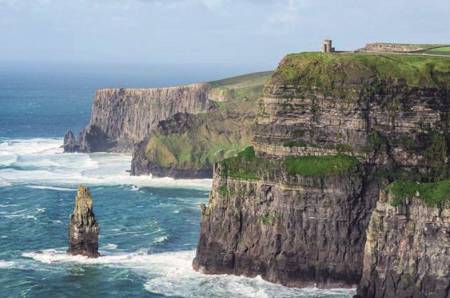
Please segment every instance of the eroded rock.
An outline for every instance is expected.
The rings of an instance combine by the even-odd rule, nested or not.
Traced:
[[[98,247],[99,227],[93,212],[93,201],[89,189],[83,186],[79,186],[75,202],[75,207],[71,217],[69,231],[69,246],[68,253],[72,255],[80,255],[95,258],[99,256]]]

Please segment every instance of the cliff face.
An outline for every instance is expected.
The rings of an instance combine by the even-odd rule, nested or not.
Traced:
[[[74,142],[70,136],[71,132],[66,135],[66,139],[71,140],[71,144],[65,142],[65,148],[69,149],[78,146],[77,150],[83,152],[112,151],[131,152],[134,145],[147,137],[160,121],[164,120],[177,113],[181,112],[194,114],[207,111],[212,105],[207,96],[209,87],[207,84],[195,84],[186,86],[166,88],[140,89],[104,89],[96,91],[90,123],[80,134],[78,141]]]
[[[99,227],[96,221],[93,211],[93,203],[92,198],[88,189],[82,186],[79,186],[75,202],[75,207],[71,217],[69,229],[69,246],[68,253],[72,255],[83,255],[91,258],[95,258],[99,256],[98,249],[98,245]]]
[[[396,55],[344,54],[331,55],[311,53],[286,56],[268,83],[260,105],[253,143],[256,154],[253,158],[247,153],[221,162],[217,165],[213,188],[208,206],[203,208],[200,240],[193,268],[209,273],[230,273],[250,275],[261,275],[266,279],[292,286],[300,286],[317,284],[324,287],[357,285],[362,274],[366,229],[380,192],[390,182],[402,179],[416,181],[434,181],[448,177],[448,165],[450,138],[448,127],[450,60]]]
[[[219,166],[216,170],[216,174],[208,206],[203,208],[200,240],[194,264],[195,269],[205,273],[220,273],[253,276],[260,275],[266,280],[292,286],[344,287],[356,284],[360,277],[365,225],[360,219],[366,217],[371,206],[361,201],[361,196],[371,191],[363,188],[363,178],[360,174],[360,169],[356,168],[344,174],[324,177],[306,176],[295,176],[274,174],[274,179],[254,180],[245,180],[223,176],[224,166]]]
[[[397,207],[393,207],[388,202],[392,200],[388,194],[383,192],[372,215],[368,228],[365,249],[363,276],[357,292],[360,297],[450,297],[450,205],[437,207],[426,206],[418,196],[408,199]]]
[[[149,137],[136,146],[133,155],[131,170],[132,175],[152,174],[152,176],[182,178],[213,178],[213,166],[215,162],[231,156],[240,151],[250,144],[251,136],[251,127],[255,119],[255,114],[254,102],[244,103],[237,101],[225,102],[218,110],[195,115],[184,113],[177,114],[165,121],[161,121]],[[223,106],[233,106],[233,110],[228,110]]]
[[[232,156],[250,144],[252,136],[251,128],[255,120],[257,108],[257,101],[262,92],[264,84],[271,74],[266,72],[242,76],[209,83],[208,98],[215,102],[215,108],[205,113],[194,114],[178,113],[167,119],[160,122],[150,135],[137,145],[134,150],[131,171],[132,175],[145,175],[150,174],[163,177],[168,176],[176,178],[213,178],[213,163]]]

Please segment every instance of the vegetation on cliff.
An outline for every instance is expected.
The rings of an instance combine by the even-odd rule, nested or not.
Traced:
[[[257,180],[262,178],[268,173],[277,173],[281,175],[282,172],[292,176],[298,175],[302,176],[319,177],[332,176],[341,175],[357,168],[359,161],[354,157],[341,154],[337,155],[319,156],[304,156],[296,157],[292,156],[286,157],[280,160],[275,160],[257,157],[253,147],[248,147],[236,156],[223,160],[220,164],[222,168],[221,174],[222,176],[248,180]]]
[[[270,72],[262,72],[244,75],[230,78],[222,80],[215,81],[208,83],[210,85],[209,98],[215,101],[226,101],[235,99],[242,100],[257,100],[262,93],[265,84],[270,78],[273,72],[269,71]]]
[[[384,54],[358,53],[325,54],[321,53],[301,53],[287,55],[281,62],[279,67],[272,77],[271,84],[295,85],[301,87],[312,88],[316,87],[330,92],[346,86],[364,88],[367,82],[398,81],[404,81],[409,87],[450,87],[450,59],[443,57],[438,57],[414,55]]]
[[[145,158],[151,165],[155,173],[155,167],[162,169],[161,174],[174,173],[166,170],[183,171],[187,175],[190,170],[195,171],[209,172],[212,176],[212,168],[215,162],[234,156],[249,145],[252,137],[250,128],[254,123],[257,107],[257,100],[262,93],[265,82],[269,79],[272,72],[261,72],[222,80],[209,83],[208,98],[215,106],[206,113],[182,116],[183,120],[174,120],[177,115],[166,121],[161,122],[157,129],[153,131],[145,147]]]
[[[232,156],[246,147],[250,142],[250,135],[240,131],[243,128],[233,119],[224,117],[219,112],[199,115],[194,116],[192,125],[186,130],[174,133],[157,132],[150,138],[146,148],[146,156],[152,162],[162,167],[168,168],[187,169],[198,170],[207,167],[212,167],[215,162]],[[249,124],[244,122],[244,126]]]
[[[387,189],[391,194],[393,198],[391,202],[392,206],[398,206],[402,204],[402,202],[408,198],[412,198],[416,197],[421,199],[429,206],[441,206],[450,201],[450,180],[444,180],[436,182],[430,183],[420,183],[415,181],[405,180],[399,180],[389,185]]]

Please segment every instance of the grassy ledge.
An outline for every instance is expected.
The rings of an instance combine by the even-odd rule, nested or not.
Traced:
[[[344,155],[333,155],[329,156],[314,156],[292,157],[288,157],[284,159],[283,163],[286,170],[290,175],[313,176],[334,176],[341,175],[354,169],[358,166],[359,162],[355,157]]]
[[[419,183],[412,181],[405,180],[401,180],[393,183],[389,185],[387,189],[393,197],[390,203],[393,206],[397,206],[401,205],[404,200],[408,198],[418,197],[425,202],[428,206],[432,207],[436,207],[441,206],[450,201],[450,180],[443,180],[438,182],[430,183]]]
[[[222,170],[221,175],[224,177],[229,177],[247,180],[256,180],[261,179],[269,173],[284,172],[291,176],[299,175],[302,176],[316,177],[337,176],[353,170],[359,165],[359,161],[355,157],[339,154],[340,155],[318,156],[288,157],[281,160],[273,160],[257,157],[252,146],[247,148],[234,157],[221,161],[220,163]]]

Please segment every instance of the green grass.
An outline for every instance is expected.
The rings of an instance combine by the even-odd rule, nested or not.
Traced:
[[[276,213],[270,213],[268,212],[261,216],[260,215],[260,220],[263,225],[271,225],[275,224],[279,217],[280,216]]]
[[[267,80],[271,76],[273,72],[271,71],[267,71],[265,72],[261,72],[237,76],[221,80],[209,82],[210,85],[214,87],[225,87],[242,86],[257,85],[264,84]]]
[[[247,180],[256,180],[260,179],[264,171],[271,169],[275,167],[274,163],[268,160],[256,157],[253,147],[248,147],[242,151],[234,157],[226,159],[221,162],[222,168],[222,176],[235,178]]]
[[[341,175],[356,168],[359,164],[359,161],[353,157],[345,155],[320,156],[287,157],[280,160],[274,160],[256,157],[253,147],[248,147],[237,155],[237,156],[221,161],[222,171],[221,175],[225,177],[230,177],[247,180],[258,180],[271,174],[280,176],[284,173],[293,176],[297,175],[323,177]]]
[[[288,157],[284,159],[283,163],[287,171],[290,175],[313,176],[332,176],[341,175],[356,168],[360,162],[355,158],[350,156],[344,155],[334,155],[332,156],[318,156]]]
[[[441,55],[450,56],[450,46],[443,46],[439,47],[434,47],[426,51],[423,52],[426,54]]]
[[[442,57],[437,57],[417,55],[381,54],[359,53],[325,54],[321,53],[302,53],[287,55],[280,64],[279,68],[275,72],[271,80],[273,84],[296,85],[304,89],[318,88],[328,92],[339,92],[347,87],[355,87],[362,88],[367,87],[375,79],[379,82],[393,80],[404,80],[409,86],[422,87],[450,87],[450,59]]]
[[[446,46],[444,47],[440,47],[431,49],[429,52],[449,52],[450,54],[450,46]]]
[[[265,82],[271,77],[272,72],[260,72],[226,79],[209,83],[210,87],[208,95],[211,100],[215,100],[216,109],[207,113],[198,114],[193,116],[191,127],[182,133],[167,133],[153,132],[146,148],[146,155],[149,161],[166,168],[189,169],[197,170],[212,167],[215,162],[234,156],[250,144],[251,134],[250,128],[253,124],[256,116],[258,106],[256,101],[262,94]]]
[[[404,180],[400,180],[395,182],[388,186],[388,191],[393,195],[393,199],[390,203],[394,206],[399,206],[407,198],[419,197],[421,199],[429,206],[441,206],[447,202],[450,202],[450,180],[445,180],[437,182],[431,183],[419,183],[412,181]]]
[[[209,84],[211,88],[209,92],[209,96],[211,100],[221,101],[238,100],[256,100],[262,95],[265,83],[269,80],[273,72],[262,72],[234,77],[222,80],[210,82]]]
[[[163,167],[173,167],[179,169],[189,169],[198,170],[214,166],[215,162],[231,157],[247,147],[250,142],[251,137],[248,128],[253,123],[247,119],[236,120],[225,116],[218,112],[213,112],[208,114],[200,114],[193,116],[191,127],[182,133],[177,133],[165,134],[155,131],[150,138],[146,148],[146,157],[152,162]]]

